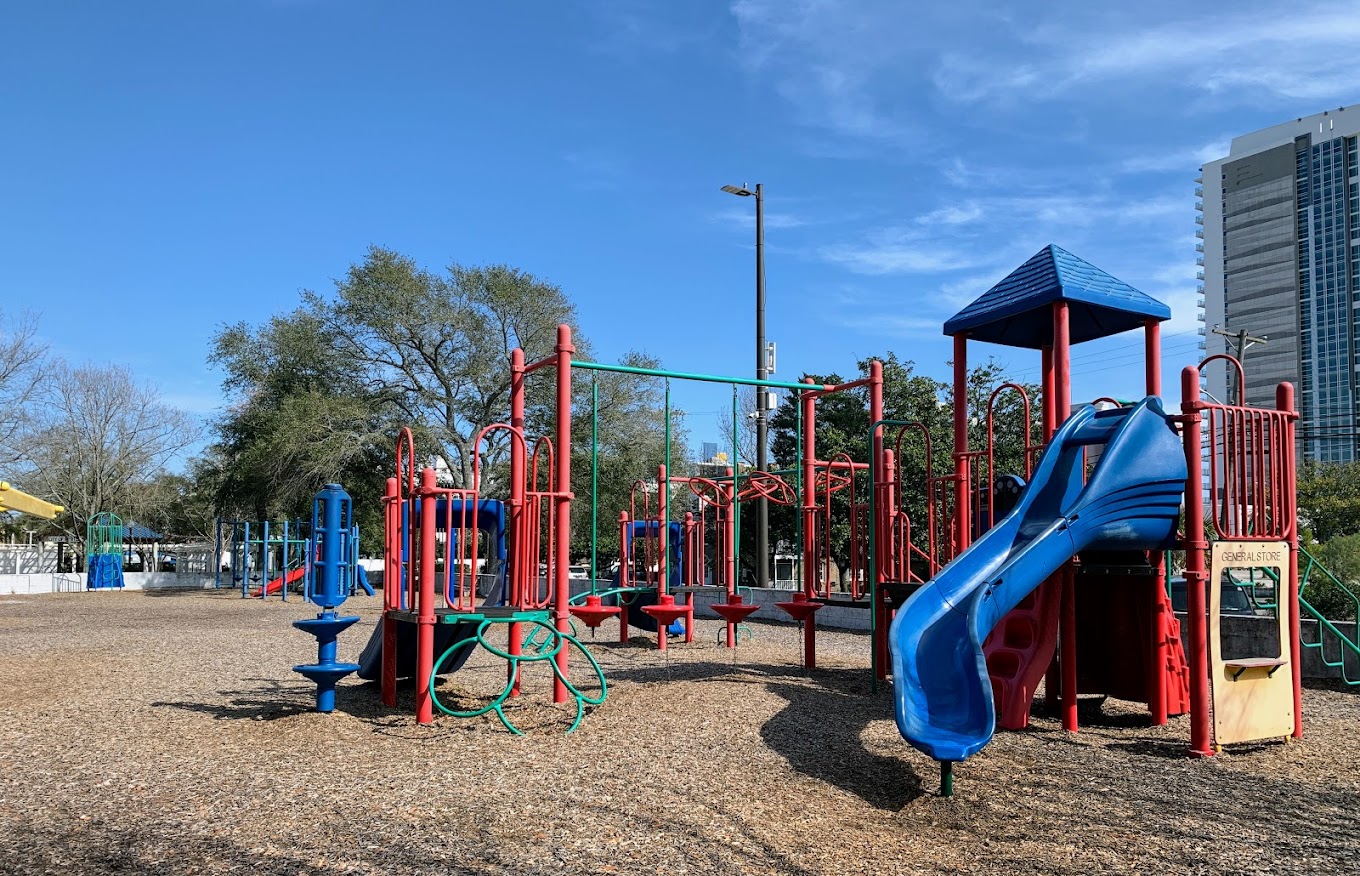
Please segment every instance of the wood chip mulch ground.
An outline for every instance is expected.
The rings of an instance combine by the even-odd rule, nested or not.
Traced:
[[[957,770],[957,796],[938,798],[936,765],[901,741],[886,690],[871,694],[864,635],[822,632],[819,670],[803,672],[795,627],[762,623],[734,654],[716,644],[717,622],[701,622],[697,642],[659,654],[641,635],[621,646],[615,624],[605,624],[593,649],[609,675],[610,695],[570,737],[560,734],[570,716],[546,703],[545,669],[531,673],[525,698],[510,713],[531,732],[514,738],[493,717],[415,724],[409,683],[397,712],[381,707],[376,684],[343,681],[334,715],[310,712],[314,689],[290,668],[315,658],[314,640],[289,625],[310,612],[300,602],[262,604],[223,592],[148,594],[126,592],[0,598],[0,872],[84,874],[605,873],[729,874],[1058,873],[1360,873],[1360,693],[1311,687],[1305,695],[1306,737],[1300,741],[1247,746],[1201,762],[1184,757],[1189,725],[1183,718],[1156,729],[1133,704],[1090,702],[1080,734],[1064,734],[1053,717],[1038,715],[1027,733],[1006,733]],[[504,665],[477,657],[441,688],[451,701],[498,689]],[[360,597],[345,606],[363,620],[340,638],[341,659],[355,659],[377,619],[379,600]]]

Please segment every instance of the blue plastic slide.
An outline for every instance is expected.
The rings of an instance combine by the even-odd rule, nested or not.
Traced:
[[[1174,536],[1187,473],[1183,445],[1156,397],[1148,397],[1136,406],[1097,412],[1090,405],[1073,414],[1054,436],[1016,507],[909,599],[897,613],[890,630],[896,720],[903,737],[918,750],[940,761],[959,762],[983,748],[994,734],[994,702],[982,644],[998,621],[1077,553],[1086,549],[1158,549],[1168,545]],[[1083,485],[1084,448],[1105,445],[1094,470]]]

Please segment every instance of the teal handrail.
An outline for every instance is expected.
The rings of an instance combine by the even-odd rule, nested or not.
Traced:
[[[1354,631],[1360,634],[1360,597],[1302,546],[1298,546],[1299,554],[1308,561],[1299,574],[1299,603],[1301,614],[1305,613],[1313,618],[1317,624],[1318,632],[1316,641],[1299,640],[1302,647],[1316,650],[1321,661],[1325,666],[1339,670],[1343,682],[1350,686],[1360,685],[1360,678],[1350,678],[1346,664],[1346,654],[1348,650],[1360,662],[1360,643],[1340,630],[1334,623],[1308,601],[1304,595],[1314,569],[1318,570],[1347,596],[1354,605],[1356,613]],[[1278,574],[1266,567],[1265,572],[1276,584],[1276,602],[1272,604],[1257,602],[1254,595],[1254,586],[1251,590],[1253,604],[1260,608],[1274,609],[1278,606],[1280,595],[1280,582]],[[1337,660],[1328,659],[1326,648],[1327,638],[1324,633],[1330,633],[1337,643]]]
[[[1299,606],[1316,620],[1318,627],[1318,639],[1314,642],[1301,641],[1302,647],[1315,649],[1324,665],[1339,669],[1343,681],[1350,686],[1360,685],[1360,678],[1350,678],[1346,666],[1346,654],[1347,650],[1360,662],[1360,644],[1340,631],[1334,624],[1306,600],[1304,593],[1313,570],[1319,570],[1350,599],[1356,610],[1354,631],[1360,629],[1360,598],[1334,574],[1323,566],[1301,545],[1298,552],[1309,561],[1300,576],[1299,591]],[[1337,642],[1337,658],[1334,662],[1326,655],[1324,631],[1331,633]]]

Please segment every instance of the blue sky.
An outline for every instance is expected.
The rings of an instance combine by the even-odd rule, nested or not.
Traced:
[[[764,183],[767,196],[768,336],[778,342],[781,379],[803,370],[852,372],[856,359],[890,350],[943,378],[950,351],[940,323],[1044,245],[1054,242],[1173,306],[1166,342],[1166,379],[1195,359],[1194,179],[1201,161],[1224,155],[1231,136],[1360,99],[1360,11],[1351,3],[1251,3],[1211,10],[1189,3],[904,3],[887,0],[737,0],[733,2],[380,3],[351,0],[11,3],[0,15],[0,106],[6,126],[0,145],[0,308],[40,310],[43,335],[57,352],[75,360],[120,361],[161,388],[169,400],[204,416],[221,406],[220,377],[204,361],[209,338],[222,323],[260,320],[294,305],[300,288],[323,290],[373,243],[395,248],[427,264],[508,262],[561,285],[578,304],[582,325],[603,360],[642,348],[676,369],[747,374],[753,367],[753,204],[718,191],[724,183]],[[1076,347],[1074,397],[1138,394],[1142,383],[1133,336]],[[695,442],[717,439],[715,413],[729,403],[721,388],[676,389]],[[1021,379],[1037,379],[1037,354],[987,347]]]

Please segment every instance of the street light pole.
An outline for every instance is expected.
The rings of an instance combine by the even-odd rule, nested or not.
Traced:
[[[765,333],[765,287],[763,221],[763,191],[761,183],[755,187],[756,214],[756,320],[755,324],[757,365],[756,376],[760,381],[768,378]],[[757,586],[763,589],[769,587],[768,574],[769,552],[768,538],[769,522],[767,497],[762,494],[758,500],[758,525],[756,542],[757,558]],[[769,391],[763,386],[757,388],[756,421],[757,458],[756,465],[758,471],[768,470],[767,449],[768,445],[766,400]]]
[[[756,295],[755,331],[756,339],[756,378],[761,381],[768,378],[765,332],[765,285],[763,217],[763,185],[758,183],[752,190],[744,186],[723,186],[721,190],[738,196],[755,198],[756,214]],[[768,499],[763,494],[757,500],[756,567],[758,588],[769,587]],[[768,428],[766,402],[768,389],[759,385],[756,389],[756,470],[762,471],[768,470]]]

